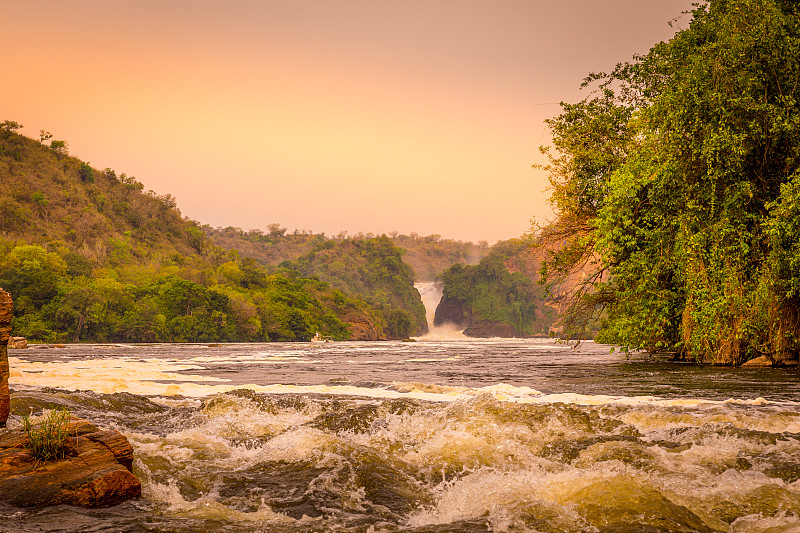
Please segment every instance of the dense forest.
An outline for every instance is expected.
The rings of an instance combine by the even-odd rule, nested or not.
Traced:
[[[277,265],[285,261],[293,261],[310,252],[316,247],[329,241],[368,240],[378,236],[370,233],[359,233],[351,235],[345,232],[329,237],[323,233],[316,234],[307,230],[296,230],[289,232],[278,223],[268,225],[267,231],[253,229],[246,231],[237,227],[213,228],[207,225],[202,226],[203,232],[217,245],[223,248],[236,251],[243,257],[252,258],[264,265]],[[475,264],[489,252],[489,244],[483,240],[478,243],[467,242],[443,238],[439,235],[421,236],[413,233],[408,235],[391,232],[388,237],[394,245],[405,250],[403,260],[414,270],[417,281],[435,281],[445,269],[454,264],[459,263],[471,265]]]
[[[281,341],[308,340],[317,332],[334,340],[403,338],[422,329],[416,318],[421,301],[413,287],[414,273],[402,260],[402,251],[383,239],[353,241],[350,252],[376,245],[375,252],[359,261],[359,273],[371,280],[389,281],[403,296],[379,298],[348,292],[353,284],[340,284],[338,289],[309,268],[306,275],[288,267],[264,267],[251,258],[215,245],[196,222],[182,218],[174,197],[147,192],[136,178],[107,169],[101,171],[68,154],[67,143],[42,130],[39,141],[18,134],[21,124],[7,120],[0,125],[0,279],[0,286],[12,293],[15,301],[13,331],[34,341],[118,341],[141,342],[172,341]],[[386,278],[387,264],[396,269]]]
[[[737,364],[761,356],[778,363],[797,359],[800,343],[800,34],[800,6],[789,0],[713,0],[696,5],[687,29],[607,73],[590,74],[583,84],[589,95],[577,104],[562,103],[562,113],[548,122],[553,134],[552,147],[543,149],[550,162],[542,167],[549,172],[557,221],[538,230],[539,246],[551,250],[542,272],[552,282],[580,268],[589,273],[569,297],[566,325],[578,331],[596,319],[602,324],[597,339],[637,349],[669,352],[688,360],[720,364]]]

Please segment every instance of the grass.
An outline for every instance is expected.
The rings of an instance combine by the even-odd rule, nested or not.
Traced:
[[[68,431],[71,414],[70,410],[65,408],[58,408],[50,411],[39,423],[34,423],[29,415],[22,417],[23,428],[29,439],[28,448],[31,455],[38,461],[50,461],[64,458],[69,454],[70,448],[68,444]]]

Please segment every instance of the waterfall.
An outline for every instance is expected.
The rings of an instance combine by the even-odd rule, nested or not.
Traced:
[[[450,324],[439,327],[434,327],[434,320],[436,309],[442,297],[443,282],[420,282],[413,284],[420,294],[426,310],[426,318],[428,329],[428,333],[423,337],[448,338],[464,338],[464,335],[454,325]]]
[[[421,298],[426,310],[426,315],[427,325],[429,330],[433,329],[434,318],[436,309],[441,299],[443,284],[440,282],[421,282],[413,284],[420,294]]]

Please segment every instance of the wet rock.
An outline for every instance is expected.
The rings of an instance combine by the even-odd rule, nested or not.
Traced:
[[[772,361],[765,356],[761,356],[747,361],[740,366],[744,367],[769,367],[773,366]]]
[[[132,473],[133,449],[124,436],[113,430],[102,430],[85,420],[74,420],[69,424],[68,456],[59,460],[40,462],[33,458],[27,449],[28,437],[22,429],[10,429],[0,430],[0,501],[20,507],[35,507],[64,504],[86,507],[102,507],[114,505],[141,495],[141,483]]]
[[[8,343],[8,349],[27,349],[28,347],[27,339],[24,337],[10,337]]]
[[[13,301],[9,293],[0,288],[0,428],[4,428],[10,411],[10,395],[8,382],[9,378],[9,365],[7,351],[7,344],[10,336],[13,307]]]

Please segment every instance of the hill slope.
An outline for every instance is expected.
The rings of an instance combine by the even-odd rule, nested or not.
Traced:
[[[14,332],[39,341],[253,341],[308,340],[317,332],[335,339],[382,339],[388,336],[383,327],[390,309],[379,309],[320,280],[309,279],[292,270],[274,268],[269,271],[238,252],[217,247],[203,233],[198,224],[182,217],[172,196],[145,191],[137,180],[109,169],[100,171],[66,153],[64,142],[56,141],[47,146],[18,134],[7,120],[0,129],[0,258],[0,285],[11,292],[15,300]]]

